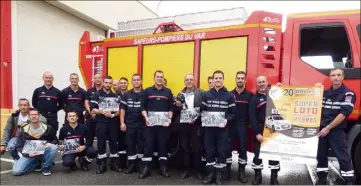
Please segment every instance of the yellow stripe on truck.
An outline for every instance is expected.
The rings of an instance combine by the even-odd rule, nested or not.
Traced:
[[[208,86],[207,77],[213,75],[214,70],[220,70],[224,72],[225,79],[224,80],[224,85],[230,92],[235,86],[235,76],[236,72],[241,70],[246,72],[247,48],[247,37],[234,37],[236,38],[215,39],[202,41],[201,44],[200,81],[200,88],[208,91]]]
[[[112,48],[108,49],[108,75],[112,76],[113,79],[117,79],[118,81],[121,77],[125,77],[128,78],[130,87],[132,86],[130,82],[131,80],[131,76],[135,73],[137,73],[138,61],[138,48],[137,46],[134,46],[130,47],[124,47]]]
[[[185,42],[183,43],[166,44],[148,45],[144,46],[143,53],[143,87],[146,88],[154,85],[154,72],[157,70],[161,70],[164,72],[164,76],[167,80],[167,87],[171,89],[174,95],[181,91],[184,86],[184,75],[187,73],[193,73],[194,49],[194,42]]]

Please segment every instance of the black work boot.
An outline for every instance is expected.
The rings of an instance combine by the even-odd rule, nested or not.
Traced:
[[[258,185],[262,184],[262,172],[260,170],[256,170],[258,171],[255,171],[255,178],[252,183],[252,185]]]
[[[190,177],[190,171],[187,169],[182,173],[181,178],[181,179],[185,179],[189,177]]]
[[[164,177],[171,177],[169,175],[167,166],[163,164],[160,164],[160,175]]]
[[[129,164],[128,169],[125,170],[125,174],[131,174],[135,172],[136,170],[136,160],[129,160]]]
[[[125,154],[118,154],[119,156],[119,168],[122,170],[126,168],[127,159],[127,155]]]
[[[222,185],[223,184],[223,180],[224,172],[217,171],[216,176],[216,184],[218,185]]]
[[[245,174],[245,165],[241,164],[239,164],[238,167],[238,181],[242,183],[247,183],[247,180]]]
[[[279,185],[278,178],[278,170],[271,170],[271,174],[270,185]]]
[[[120,173],[118,172],[122,172],[122,170],[120,166],[119,159],[119,157],[111,157],[110,160],[111,160],[110,169],[110,170]]]
[[[229,163],[227,163],[226,171],[222,173],[224,173],[224,179],[227,180],[231,179],[231,164]]]
[[[342,184],[347,185],[352,185],[356,184],[355,181],[356,183],[355,179],[356,180],[354,176],[350,177],[343,177],[344,183]]]
[[[143,179],[149,176],[150,176],[150,165],[148,164],[144,165],[143,166],[142,171],[140,175],[139,176],[140,179]]]
[[[78,161],[80,165],[80,168],[84,171],[88,171],[89,170],[88,166],[89,162],[84,158],[86,157],[79,157]]]
[[[142,172],[143,164],[141,159],[137,159],[136,162],[137,166],[137,170],[140,175]]]
[[[318,179],[316,183],[316,185],[326,185],[327,183],[327,177],[328,173],[326,172],[317,172]]]
[[[206,184],[204,185],[209,184],[210,184],[214,182],[215,176],[215,175],[214,171],[209,171],[208,175],[206,176],[203,182],[203,184]]]
[[[77,166],[75,162],[70,166],[70,170],[74,171],[77,170],[78,167]]]
[[[204,177],[202,173],[200,171],[196,170],[195,173],[195,177],[196,175],[197,179],[202,180],[204,179]]]
[[[106,161],[105,157],[104,159],[97,159],[98,169],[97,167],[96,174],[102,174],[106,172],[107,170]]]

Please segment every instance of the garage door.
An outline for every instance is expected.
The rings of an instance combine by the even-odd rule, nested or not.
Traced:
[[[82,20],[58,8],[43,1],[13,1],[14,11],[14,17],[13,25],[16,24],[16,29],[13,34],[18,38],[14,42],[16,46],[16,52],[14,60],[17,64],[14,70],[14,76],[19,78],[14,80],[15,84],[14,88],[19,90],[14,90],[14,99],[21,97],[30,99],[33,91],[37,87],[41,86],[43,83],[41,78],[44,71],[51,71],[55,78],[54,83],[57,88],[62,89],[69,85],[69,74],[74,72],[79,74],[80,78],[80,85],[85,89],[78,66],[78,59],[79,41],[84,31],[87,30],[91,33],[91,39],[96,40],[98,35],[104,36],[105,32],[104,30]]]

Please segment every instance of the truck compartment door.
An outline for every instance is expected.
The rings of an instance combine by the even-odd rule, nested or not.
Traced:
[[[108,51],[108,72],[107,70],[108,75],[112,76],[113,79],[117,79],[118,80],[122,77],[126,77],[127,79],[131,79],[132,75],[137,72],[138,62],[138,48],[137,46],[134,46],[130,47],[125,47],[109,48]]]
[[[209,40],[205,40],[201,41],[201,46],[200,69],[200,88],[208,91],[208,84],[207,77],[212,76],[214,71],[219,70],[223,71],[225,77],[224,81],[224,85],[229,91],[233,89],[235,85],[235,78],[236,72],[241,70],[246,72],[247,52],[247,45],[248,37],[234,37],[232,38],[215,39]]]
[[[144,46],[143,51],[143,63],[142,67],[143,87],[149,87],[154,85],[154,78],[153,78],[155,70],[161,70],[164,72],[164,76],[167,80],[167,87],[171,89],[174,95],[181,91],[184,87],[184,77],[186,73],[193,73],[194,57],[194,42],[184,42],[182,43],[161,44],[149,45]]]

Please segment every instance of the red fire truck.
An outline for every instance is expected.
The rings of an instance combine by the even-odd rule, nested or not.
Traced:
[[[241,69],[247,72],[247,89],[255,92],[255,78],[259,75],[267,76],[271,85],[280,82],[286,85],[312,85],[321,81],[326,87],[330,86],[328,75],[331,68],[338,67],[343,68],[345,72],[345,85],[353,90],[357,96],[356,104],[352,113],[347,119],[348,123],[348,151],[351,156],[357,174],[360,178],[361,168],[360,99],[361,95],[360,84],[360,48],[360,10],[296,14],[288,15],[284,32],[282,28],[283,17],[281,14],[262,11],[255,11],[248,17],[243,8],[231,9],[142,20],[119,22],[117,31],[109,33],[109,37],[101,41],[90,41],[89,32],[85,31],[80,41],[79,65],[87,87],[92,87],[93,74],[100,73],[111,75],[115,80],[123,76],[129,78],[134,72],[142,75],[144,88],[153,84],[152,74],[159,68],[164,71],[169,87],[175,94],[181,90],[184,85],[182,79],[185,73],[194,72],[196,85],[203,89],[208,89],[207,78],[216,69],[222,70],[225,74],[225,87],[234,88],[234,74]],[[175,154],[178,146],[177,139],[172,139],[173,154]]]

